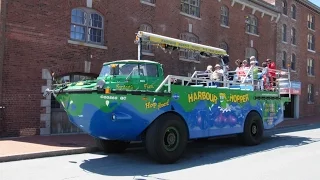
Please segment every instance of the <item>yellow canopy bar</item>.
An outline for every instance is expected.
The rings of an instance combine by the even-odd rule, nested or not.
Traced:
[[[140,37],[142,40],[143,41],[147,41],[151,43],[152,44],[164,44],[175,47],[183,49],[201,52],[208,53],[206,54],[219,55],[226,56],[227,54],[225,50],[220,48],[213,47],[199,44],[178,39],[168,37],[155,34],[142,31],[139,31],[137,35],[137,41]]]

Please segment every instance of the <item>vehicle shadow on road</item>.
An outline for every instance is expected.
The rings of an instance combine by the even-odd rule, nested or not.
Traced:
[[[212,164],[252,155],[258,153],[275,150],[281,148],[292,148],[309,144],[320,141],[320,139],[310,139],[310,138],[292,135],[280,134],[274,135],[270,132],[260,145],[247,147],[239,145],[236,138],[228,138],[204,141],[189,143],[185,153],[181,159],[177,162],[175,164],[165,165],[158,164],[150,160],[145,149],[144,148],[128,150],[124,154],[114,155],[106,155],[102,158],[85,160],[80,166],[80,168],[93,173],[109,176],[147,176],[150,174],[156,174],[176,171],[204,165]],[[320,127],[306,127],[304,130],[318,128]],[[287,133],[283,131],[280,133]]]

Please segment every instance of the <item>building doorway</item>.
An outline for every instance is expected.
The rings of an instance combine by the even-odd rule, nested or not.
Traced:
[[[66,112],[64,110],[62,106],[56,100],[52,94],[51,99],[51,134],[58,134],[79,133],[83,133],[83,131],[70,122]],[[72,82],[76,82],[82,80],[96,79],[97,75],[90,74],[86,74],[76,73],[74,74],[70,74],[60,77],[56,78],[56,83]]]
[[[285,103],[284,118],[294,118],[294,109],[295,111],[294,104],[295,102],[294,101],[295,97],[294,99],[294,95],[292,95],[291,98],[291,102],[287,103]]]

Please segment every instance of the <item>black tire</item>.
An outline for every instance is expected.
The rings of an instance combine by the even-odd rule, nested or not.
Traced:
[[[165,114],[156,119],[150,126],[147,130],[146,135],[145,143],[147,151],[151,157],[153,159],[162,164],[170,164],[176,162],[183,154],[187,144],[188,138],[188,129],[182,119],[178,115],[172,114]]]
[[[238,136],[242,144],[249,146],[252,146],[260,144],[263,138],[264,128],[262,120],[260,115],[256,112],[251,112],[247,115],[244,126],[244,132]]]
[[[96,142],[97,147],[102,151],[106,153],[121,153],[125,151],[128,147],[130,143],[130,142],[121,141],[109,140],[105,140],[96,138],[95,140]]]

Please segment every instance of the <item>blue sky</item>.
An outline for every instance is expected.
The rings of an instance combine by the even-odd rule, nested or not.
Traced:
[[[308,0],[311,2],[315,4],[320,7],[320,0]]]

